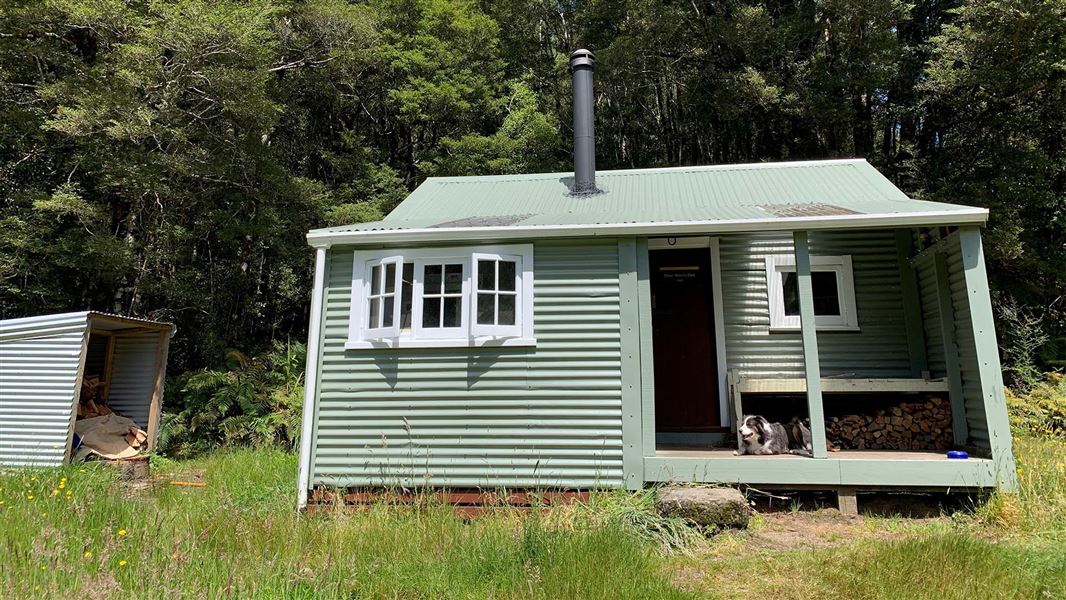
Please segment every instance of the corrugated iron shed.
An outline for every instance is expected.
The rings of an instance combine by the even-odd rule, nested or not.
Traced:
[[[154,444],[167,347],[175,328],[171,324],[90,311],[75,312],[5,320],[0,321],[0,466],[57,466],[68,458],[75,411],[79,399],[80,381],[88,361],[89,338],[94,334],[116,340],[112,389],[114,406],[149,431],[150,446]],[[155,414],[149,408],[154,404]]]

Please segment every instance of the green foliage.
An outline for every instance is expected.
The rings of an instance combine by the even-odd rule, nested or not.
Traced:
[[[1035,385],[1024,394],[1016,393],[1008,389],[1007,394],[1007,401],[1012,428],[1016,434],[1040,435],[1066,437],[1066,377],[1057,373],[1051,373],[1046,375],[1046,380]]]
[[[597,54],[597,160],[601,169],[853,156],[865,156],[913,197],[988,206],[992,216],[984,239],[999,316],[1027,324],[1024,337],[1000,328],[1013,385],[1024,387],[1036,371],[1066,365],[1066,67],[1066,0],[956,0],[910,4],[895,0],[660,2],[650,0],[577,2],[437,0],[250,0],[147,2],[115,0],[0,0],[0,312],[4,317],[91,308],[172,320],[179,326],[169,361],[176,373],[201,368],[232,346],[261,353],[276,339],[305,335],[311,255],[303,237],[308,228],[381,219],[426,176],[566,170],[570,164],[570,85],[565,56],[576,47],[588,46]]]
[[[307,348],[301,343],[287,344],[275,343],[273,350],[253,359],[236,350],[227,352],[224,366],[186,375],[179,379],[180,392],[174,396],[182,410],[163,415],[159,445],[160,451],[170,456],[185,457],[216,447],[236,445],[269,446],[290,450],[294,448],[298,440],[302,415],[303,395],[303,372]]]

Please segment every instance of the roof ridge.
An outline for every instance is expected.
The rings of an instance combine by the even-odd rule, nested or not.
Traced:
[[[644,175],[661,173],[750,170],[757,169],[777,169],[855,164],[870,164],[863,158],[839,158],[835,159],[804,160],[800,161],[770,161],[747,163],[713,164],[709,165],[687,165],[663,167],[651,167],[628,169],[598,170],[596,175],[613,176]],[[507,181],[574,177],[573,173],[569,171],[561,172],[525,173],[461,176],[444,176],[428,177],[423,183],[444,183],[477,182]]]

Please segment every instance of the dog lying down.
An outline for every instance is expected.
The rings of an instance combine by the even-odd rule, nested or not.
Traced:
[[[812,456],[812,436],[809,428],[796,418],[786,425],[776,421],[772,423],[760,415],[746,415],[739,421],[739,430],[741,438],[741,448],[733,453],[737,455],[751,454],[756,455],[795,454],[805,456]]]

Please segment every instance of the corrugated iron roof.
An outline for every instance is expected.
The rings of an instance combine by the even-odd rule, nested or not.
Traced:
[[[803,217],[889,216],[900,214],[930,213],[932,224],[951,221],[952,214],[973,216],[977,208],[911,199],[863,159],[834,160],[602,171],[597,174],[597,184],[605,193],[584,197],[571,196],[573,173],[561,173],[429,178],[382,221],[314,230],[310,236],[375,231],[397,231],[432,228],[461,230],[465,228],[491,226],[522,227],[561,227],[684,222],[741,222]]]
[[[97,325],[102,325],[101,320],[113,327],[102,326],[106,329],[119,329],[142,326],[155,327],[168,327],[173,332],[175,328],[174,324],[169,323],[94,311],[79,311],[75,312],[43,315],[37,316],[0,320],[0,339],[11,339],[37,335],[57,327],[65,327],[76,324],[87,324],[90,317],[97,320]]]

